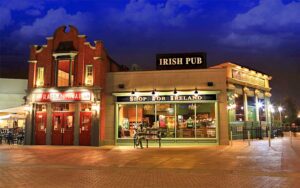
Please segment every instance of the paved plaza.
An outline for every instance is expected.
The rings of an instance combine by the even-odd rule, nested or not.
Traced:
[[[234,141],[232,146],[164,147],[162,144],[162,148],[153,147],[141,149],[135,149],[132,147],[87,147],[43,146],[19,146],[15,145],[11,146],[5,145],[0,145],[0,187],[122,187],[237,187],[300,187],[300,139],[294,138],[291,146],[288,137],[272,139],[272,147],[268,147],[268,140],[258,140],[252,141],[249,147],[247,141]]]

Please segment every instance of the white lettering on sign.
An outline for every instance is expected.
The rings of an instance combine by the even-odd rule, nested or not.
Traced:
[[[170,96],[170,100],[173,101],[185,101],[198,100],[202,100],[202,97],[200,96]]]
[[[129,98],[129,102],[137,102],[154,101],[194,101],[201,100],[204,98],[201,96],[190,95],[188,96],[130,96]]]
[[[183,63],[183,58],[164,58],[160,59],[160,65],[182,65]]]
[[[140,102],[148,100],[147,99],[147,97],[143,97],[131,96],[130,98],[130,102]]]
[[[203,62],[201,57],[187,57],[186,56],[185,61],[184,63],[183,58],[163,58],[159,59],[159,65],[164,65],[162,66],[167,65],[165,66],[170,65],[191,65],[189,64],[196,65],[196,64],[199,65],[203,63]]]
[[[189,64],[194,64],[192,65],[197,64],[202,64],[202,58],[200,57],[196,57],[188,58],[187,56],[186,61],[187,66]]]
[[[61,102],[68,101],[87,101],[91,100],[91,93],[89,92],[45,92],[43,93],[36,93],[32,94],[32,100],[35,102],[48,102],[63,101]]]
[[[152,101],[166,101],[166,97],[162,96],[152,96]]]

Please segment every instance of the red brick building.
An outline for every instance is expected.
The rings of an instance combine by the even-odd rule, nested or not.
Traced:
[[[95,41],[93,45],[86,41],[86,36],[79,34],[78,30],[74,27],[69,25],[69,32],[66,26],[62,26],[57,28],[52,37],[48,37],[46,45],[39,46],[33,45],[30,50],[28,88],[28,102],[31,108],[26,127],[26,144],[81,145],[91,145],[98,146],[104,138],[105,131],[104,127],[105,117],[105,102],[104,97],[105,79],[106,73],[120,70],[122,68],[112,60],[107,53],[101,41]]]

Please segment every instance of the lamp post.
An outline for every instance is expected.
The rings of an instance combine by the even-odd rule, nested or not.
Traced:
[[[282,113],[283,109],[280,105],[278,108],[279,113],[280,117],[279,115],[280,121],[280,126],[282,126],[282,116],[281,111]]]

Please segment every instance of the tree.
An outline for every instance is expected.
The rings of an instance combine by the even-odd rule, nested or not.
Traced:
[[[294,101],[289,97],[287,97],[286,99],[285,97],[284,103],[285,113],[287,116],[286,120],[285,122],[290,124],[291,123],[295,122],[297,119],[297,109]]]

